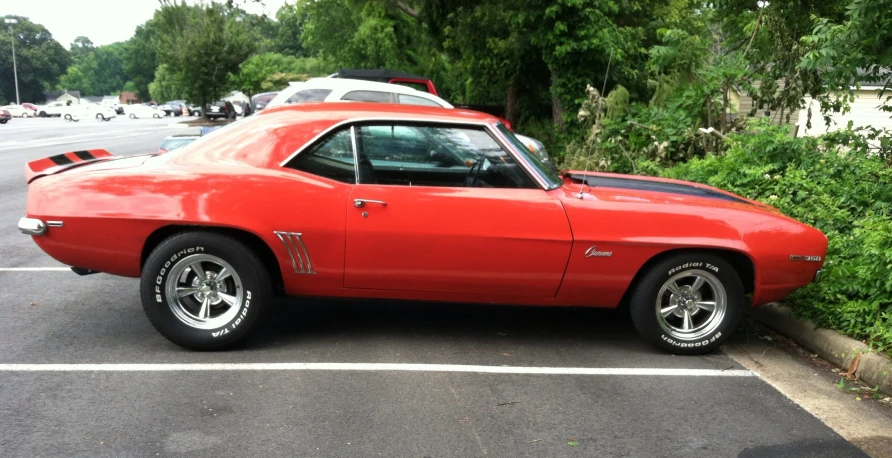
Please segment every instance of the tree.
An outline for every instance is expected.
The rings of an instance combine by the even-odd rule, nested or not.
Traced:
[[[306,16],[300,13],[296,5],[286,3],[276,12],[276,32],[273,41],[273,51],[281,54],[299,57],[307,57],[308,53],[303,44],[301,35]]]
[[[70,45],[70,53],[75,64],[80,62],[84,58],[95,50],[95,46],[90,39],[84,36],[78,36]]]
[[[314,58],[298,58],[275,53],[261,53],[253,56],[241,64],[239,72],[233,76],[232,83],[240,90],[249,95],[271,90],[279,90],[290,81],[303,80],[313,76],[324,76],[332,72],[331,68],[324,65],[320,59]],[[284,78],[291,78],[283,83],[280,81]]]
[[[151,19],[137,27],[133,37],[124,43],[122,57],[123,67],[125,72],[136,87],[135,91],[140,99],[147,100],[151,98],[148,86],[155,78],[155,73],[158,66],[155,39],[157,32],[156,19]],[[157,18],[158,13],[154,14]]]
[[[823,111],[847,111],[847,102],[853,100],[855,87],[865,80],[884,86],[878,97],[888,102],[892,96],[887,93],[892,85],[892,18],[888,13],[892,0],[852,0],[845,9],[844,18],[821,17],[815,21],[813,33],[802,40],[809,50],[802,60],[803,67],[821,72],[822,79],[830,90],[827,94],[819,98]],[[892,112],[892,106],[886,104],[882,109]]]
[[[15,90],[10,32],[6,27],[11,27],[15,41],[16,63],[20,98],[22,102],[40,102],[44,100],[43,91],[48,87],[53,87],[72,61],[69,53],[56,41],[45,27],[34,23],[22,16],[0,16],[0,76],[0,98],[15,101]],[[4,19],[15,19],[18,23],[10,25],[4,24]]]
[[[183,98],[184,92],[180,86],[175,75],[166,64],[161,64],[155,72],[155,78],[153,82],[149,84],[148,88],[152,99],[160,103],[172,100],[179,100]]]
[[[159,28],[156,40],[156,50],[160,63],[167,65],[187,99],[200,104],[206,114],[208,104],[224,95],[227,91],[231,75],[237,72],[240,64],[246,60],[256,48],[251,33],[232,11],[223,5],[213,2],[196,6],[187,5],[184,1],[163,0],[157,16]]]

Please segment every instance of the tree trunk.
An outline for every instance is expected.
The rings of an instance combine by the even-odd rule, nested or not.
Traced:
[[[505,115],[506,119],[510,122],[512,126],[517,126],[517,99],[518,91],[516,86],[512,84],[507,87],[506,94],[506,102]]]
[[[555,88],[557,79],[557,73],[554,69],[551,72],[551,83],[552,105],[552,109],[553,121],[555,125],[563,127],[564,123],[563,118],[563,110],[561,106],[560,100],[555,93],[556,92]]]
[[[726,81],[722,86],[723,93],[722,96],[722,110],[720,123],[721,129],[721,134],[727,134],[728,130],[728,124],[729,98],[730,84]]]

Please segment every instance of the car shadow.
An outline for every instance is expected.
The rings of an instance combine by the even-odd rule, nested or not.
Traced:
[[[314,344],[329,344],[347,339],[355,343],[373,342],[385,339],[402,341],[407,344],[452,341],[471,343],[483,347],[504,342],[507,338],[514,344],[558,347],[595,345],[601,348],[613,346],[620,348],[641,347],[648,352],[655,352],[639,338],[626,311],[610,309],[552,307],[533,307],[382,300],[312,299],[282,298],[273,302],[265,317],[242,348],[259,350],[274,347],[306,346]]]

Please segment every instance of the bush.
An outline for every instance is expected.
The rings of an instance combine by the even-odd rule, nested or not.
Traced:
[[[703,183],[771,204],[786,214],[821,230],[828,236],[829,242],[824,281],[800,290],[788,300],[800,315],[865,341],[883,351],[892,352],[892,171],[883,152],[878,152],[866,142],[856,139],[850,131],[817,138],[795,138],[788,135],[788,127],[755,122],[746,132],[730,135],[726,155],[711,155],[661,171],[664,176]]]

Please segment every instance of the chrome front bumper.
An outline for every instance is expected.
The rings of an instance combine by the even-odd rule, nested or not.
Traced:
[[[36,236],[40,236],[46,234],[47,227],[45,223],[39,219],[33,218],[24,217],[19,220],[18,225],[19,230],[23,233],[29,235]]]

